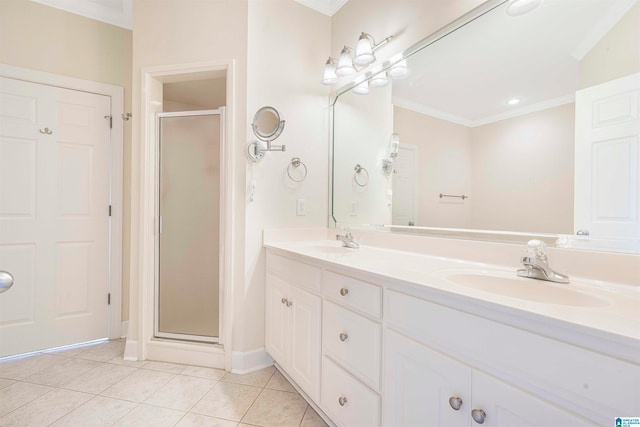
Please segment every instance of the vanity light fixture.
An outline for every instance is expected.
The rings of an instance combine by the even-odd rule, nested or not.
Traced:
[[[369,93],[369,82],[370,81],[366,80],[357,85],[353,88],[353,92],[360,95],[365,95]]]
[[[506,11],[507,15],[514,16],[518,16],[523,15],[532,11],[539,7],[542,4],[543,0],[510,0],[507,6]]]
[[[374,54],[375,50],[387,43],[394,37],[390,36],[380,42],[376,43],[374,38],[368,33],[362,32],[359,38],[354,55],[352,56],[353,49],[347,46],[344,46],[338,58],[337,66],[331,56],[325,63],[323,78],[320,82],[325,85],[331,85],[337,83],[338,78],[350,75],[375,62],[376,58]],[[332,77],[335,73],[335,78]]]
[[[322,84],[327,85],[331,85],[337,83],[339,79],[336,73],[336,65],[333,59],[330,56],[325,64],[323,77]]]
[[[396,79],[405,77],[408,73],[408,69],[407,64],[405,59],[403,59],[390,68],[387,72],[388,77],[393,78],[391,79]]]
[[[370,79],[369,83],[371,87],[382,87],[388,84],[389,80],[386,72],[381,72]]]

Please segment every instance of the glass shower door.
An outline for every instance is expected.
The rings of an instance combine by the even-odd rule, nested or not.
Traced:
[[[220,228],[219,211],[220,186],[221,114],[220,110],[208,110],[158,114],[158,227],[155,336],[159,337],[206,342],[218,342],[220,317],[219,232]]]

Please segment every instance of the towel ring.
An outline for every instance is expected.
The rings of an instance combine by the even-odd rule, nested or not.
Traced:
[[[294,157],[291,161],[287,167],[287,174],[289,178],[293,181],[298,183],[302,182],[306,179],[308,170],[307,171],[307,166],[302,162],[300,158],[296,157]],[[303,172],[303,176],[299,179],[295,179],[292,175],[292,165],[294,169],[299,167],[302,166],[304,171]]]
[[[364,167],[359,164],[357,164],[354,169],[355,171],[353,178],[354,182],[359,186],[361,187],[365,187],[368,185],[369,181],[369,176],[368,172]],[[358,177],[364,177],[362,178],[358,179],[360,178]]]

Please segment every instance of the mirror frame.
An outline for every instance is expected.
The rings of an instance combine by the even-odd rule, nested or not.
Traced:
[[[511,0],[488,0],[480,5],[409,47],[399,54],[392,56],[381,64],[371,70],[367,69],[360,71],[352,81],[333,92],[330,97],[330,132],[331,140],[329,146],[329,190],[330,194],[329,207],[329,226],[335,228],[346,227],[411,235],[484,241],[498,243],[515,243],[522,244],[533,238],[541,240],[551,246],[578,249],[636,254],[640,254],[640,239],[631,239],[578,236],[570,234],[530,233],[524,232],[452,228],[446,228],[415,226],[403,226],[388,224],[362,224],[342,223],[335,218],[334,211],[334,172],[335,135],[334,131],[335,117],[335,106],[340,96],[350,91],[356,86],[377,76],[450,34],[506,3]]]
[[[269,106],[264,106],[259,109],[255,114],[252,123],[252,127],[254,135],[261,141],[270,143],[269,142],[273,141],[278,138],[281,134],[284,127],[285,121],[281,119],[280,115],[277,109],[273,107]],[[278,125],[274,127],[273,131],[269,132],[262,132],[259,128],[258,122],[261,116],[261,115],[268,113],[272,113],[276,118]]]

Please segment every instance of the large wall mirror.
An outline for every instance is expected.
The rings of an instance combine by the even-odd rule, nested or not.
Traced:
[[[569,246],[636,253],[640,247],[640,120],[640,0],[546,0],[525,15],[516,8],[508,10],[513,1],[489,1],[451,25],[410,48],[400,60],[393,60],[377,71],[338,91],[333,106],[332,219],[336,226],[382,226],[397,232],[474,234],[483,236],[536,234],[563,237]],[[367,186],[358,185],[353,172],[357,164],[368,170]]]

